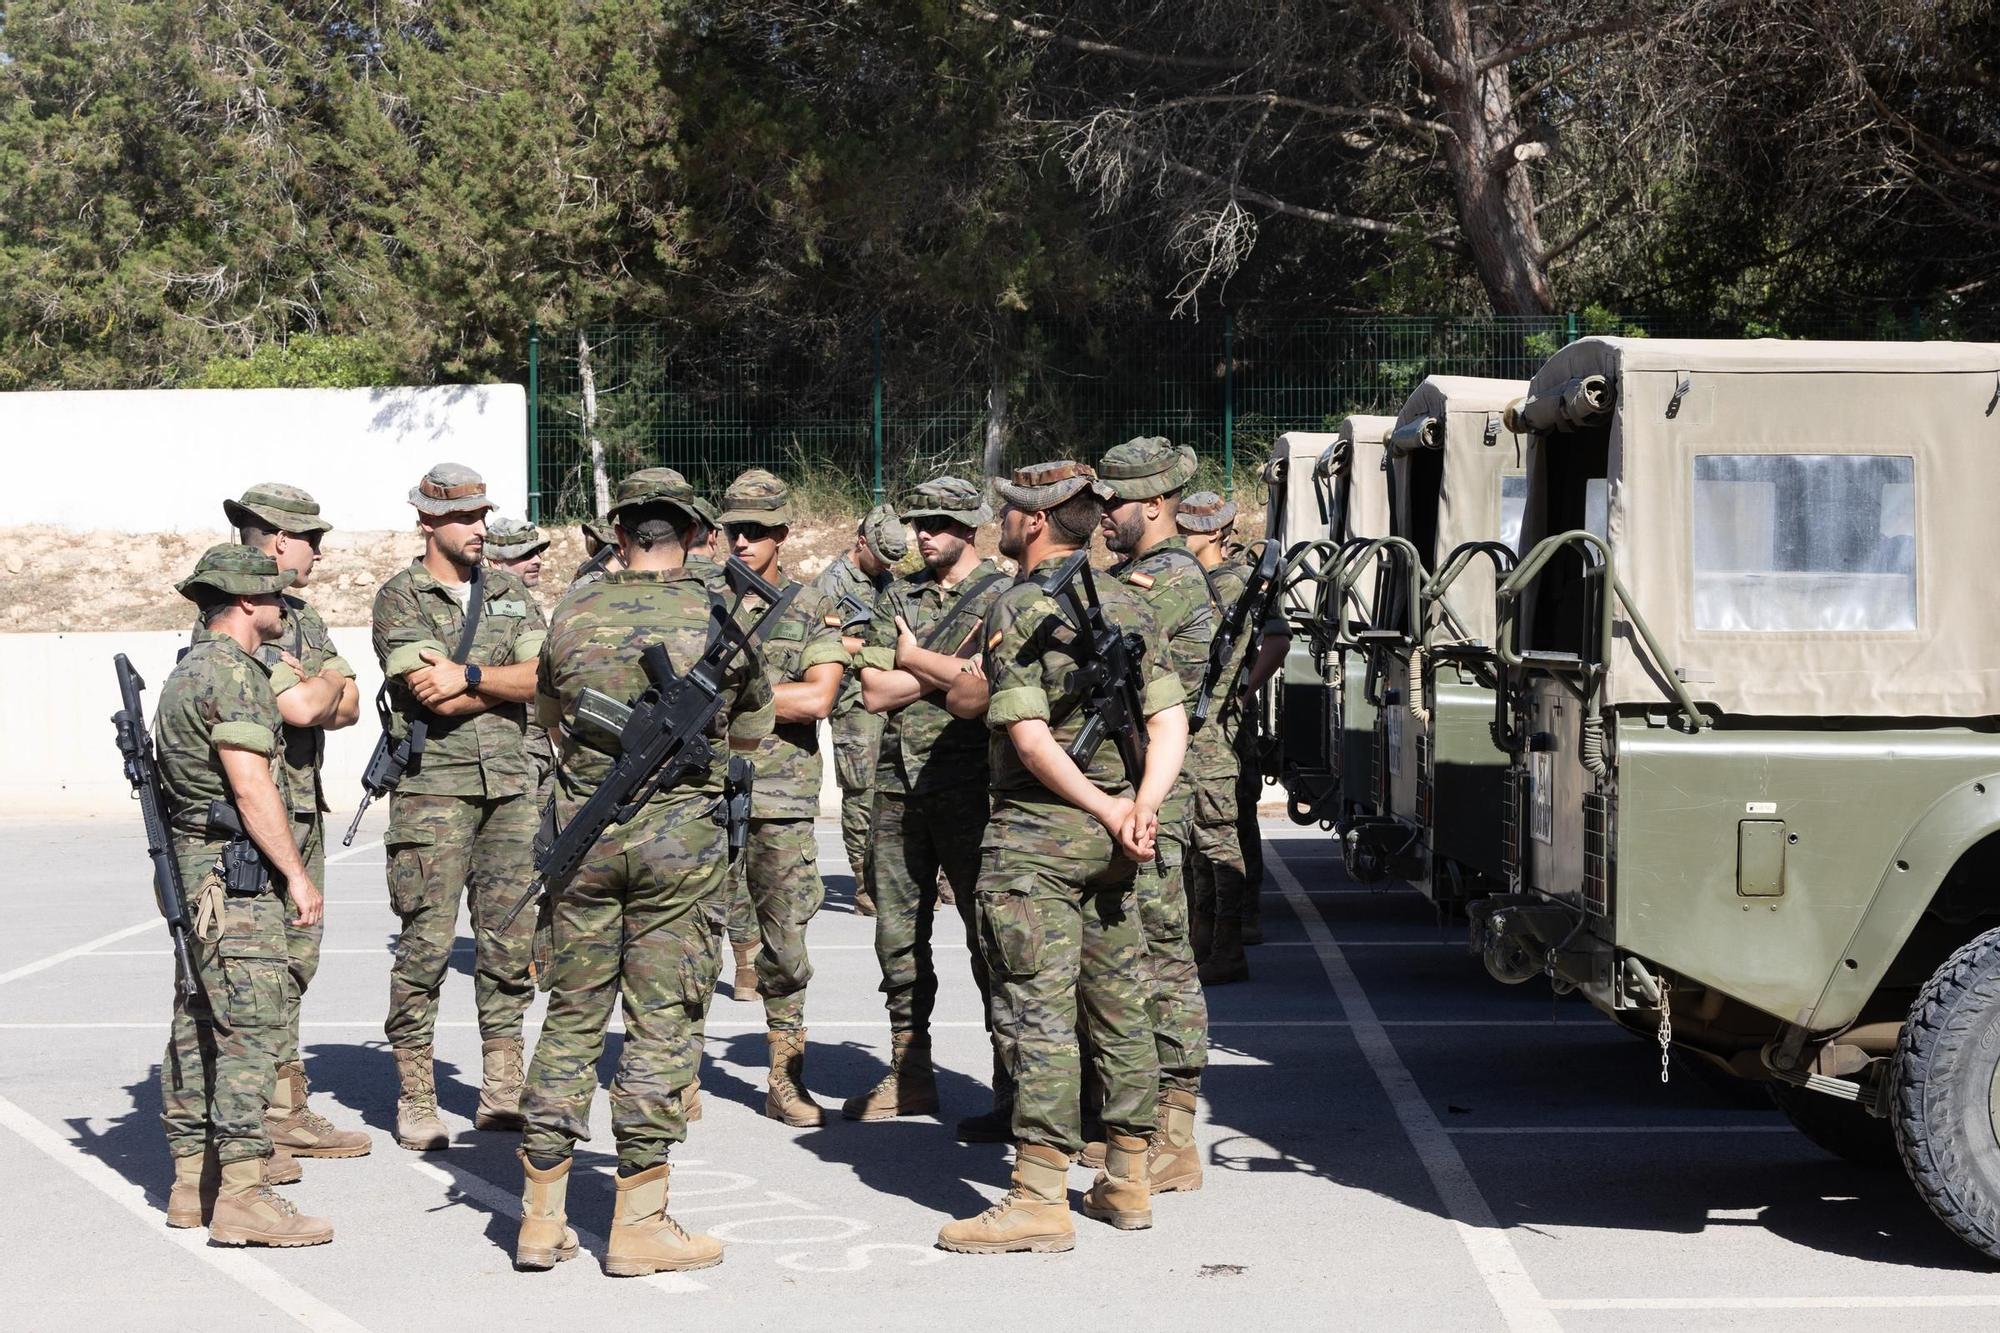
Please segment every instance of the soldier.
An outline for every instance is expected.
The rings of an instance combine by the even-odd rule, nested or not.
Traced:
[[[260,649],[284,724],[278,768],[293,823],[292,836],[315,886],[324,881],[325,845],[323,814],[327,809],[320,778],[326,731],[353,726],[360,712],[353,668],[336,650],[324,621],[305,600],[288,591],[280,594],[281,626],[277,641]],[[323,925],[317,919],[310,925],[286,927],[285,1020],[267,1125],[277,1162],[288,1156],[341,1158],[367,1155],[372,1145],[366,1132],[339,1130],[308,1106],[308,1083],[301,1058],[299,1028],[302,998],[318,969]],[[331,528],[313,498],[301,488],[266,482],[248,489],[239,500],[223,500],[223,510],[241,545],[270,555],[280,570],[291,572],[293,589],[308,583],[319,561],[321,540]],[[279,1166],[277,1183],[297,1178],[296,1169]],[[196,623],[193,642],[213,636],[206,626]]]
[[[876,793],[867,868],[869,891],[877,906],[875,944],[891,1025],[891,1069],[873,1089],[847,1099],[842,1112],[851,1119],[870,1121],[936,1113],[940,1109],[928,1036],[938,985],[931,944],[940,870],[953,886],[984,1016],[989,987],[973,920],[973,897],[987,812],[986,730],[975,720],[958,720],[944,709],[944,693],[980,642],[982,618],[1011,579],[976,551],[977,529],[992,518],[978,485],[947,476],[921,485],[900,508],[900,518],[915,529],[924,568],[896,580],[877,600],[861,654],[862,703],[872,713],[886,715],[876,771]],[[1004,1142],[1011,1119],[1011,1083],[997,1045],[993,1057],[994,1108],[959,1123],[960,1136]]]
[[[534,524],[508,518],[488,520],[485,548],[487,564],[516,575],[530,590],[539,588],[543,553],[551,543]],[[553,749],[547,731],[530,719],[527,724],[525,745],[533,766],[535,807],[539,812],[547,803],[551,788],[553,765]]]
[[[1226,767],[1218,732],[1206,727],[1188,742],[1185,766],[1161,810],[1157,856],[1140,872],[1137,889],[1152,987],[1150,1002],[1161,1075],[1160,1124],[1148,1154],[1151,1189],[1157,1193],[1200,1188],[1203,1168],[1193,1138],[1196,1097],[1206,1057],[1207,1011],[1188,934],[1188,907],[1183,881],[1191,789]],[[1176,530],[1175,514],[1182,490],[1198,468],[1193,451],[1158,437],[1141,437],[1112,448],[1099,463],[1097,493],[1105,502],[1102,524],[1109,549],[1124,558],[1110,573],[1138,592],[1157,622],[1186,697],[1193,698],[1203,678],[1217,618],[1205,572]],[[1095,1145],[1085,1161],[1094,1164]]]
[[[575,1140],[586,1137],[605,1031],[615,1003],[621,1001],[627,1036],[610,1094],[619,1165],[605,1271],[620,1277],[718,1264],[723,1247],[711,1237],[687,1233],[667,1213],[670,1148],[685,1138],[688,1100],[700,1058],[702,1017],[716,980],[725,877],[725,833],[715,819],[725,766],[720,755],[704,776],[656,794],[634,818],[607,831],[569,884],[545,902],[540,915],[553,951],[548,967],[549,1005],[525,1092],[523,1212],[513,1261],[522,1269],[546,1269],[576,1253],[576,1235],[566,1227],[566,1194]],[[640,664],[640,650],[659,643],[679,670],[691,666],[705,650],[716,592],[686,561],[694,526],[693,491],[677,471],[650,467],[621,481],[612,517],[626,569],[572,592],[557,609],[540,664],[536,714],[561,743],[556,793],[558,817],[571,819],[608,773],[615,739],[562,728],[585,688],[630,701],[649,684]],[[725,706],[715,721],[731,752],[751,753],[772,730],[772,695],[755,663],[739,656],[724,677]]]
[[[278,640],[286,615],[279,593],[294,580],[271,556],[229,542],[210,548],[176,589],[196,605],[207,636],[188,651],[162,688],[154,733],[176,859],[194,924],[191,952],[198,994],[191,998],[176,986],[170,1038],[161,1067],[162,1120],[175,1170],[166,1213],[170,1227],[208,1226],[211,1243],[308,1246],[332,1240],[332,1224],[306,1215],[266,1186],[265,1165],[273,1150],[265,1119],[286,1025],[287,926],[311,932],[321,920],[322,896],[294,841],[295,820],[275,771],[283,717],[258,650]],[[238,822],[273,877],[225,874],[223,856],[229,837],[209,819],[211,804],[233,805]],[[291,913],[274,890],[281,884]]]
[[[966,669],[948,697],[955,714],[984,713],[992,734],[992,807],[977,892],[980,936],[993,982],[994,1030],[1017,1080],[1012,1123],[1016,1152],[1011,1191],[985,1213],[944,1225],[937,1244],[958,1252],[1067,1251],[1075,1244],[1065,1178],[1072,1154],[1082,1147],[1078,1010],[1088,1013],[1110,1152],[1082,1204],[1086,1215],[1126,1230],[1151,1226],[1146,1154],[1155,1122],[1159,1074],[1148,1012],[1150,984],[1134,872],[1157,851],[1158,809],[1171,789],[1187,740],[1182,688],[1166,655],[1163,633],[1139,597],[1113,579],[1097,585],[1104,616],[1118,630],[1143,637],[1144,651],[1130,667],[1142,676],[1147,752],[1138,788],[1129,783],[1119,746],[1109,740],[1074,761],[1066,752],[1087,719],[1078,681],[1077,626],[1045,591],[1046,579],[1093,535],[1101,510],[1090,467],[1064,461],[1025,468],[997,486],[1005,503],[1000,547],[1028,576],[1005,592],[990,614],[982,672]]]
[[[523,1015],[534,994],[529,972],[532,920],[518,919],[503,937],[497,930],[498,915],[527,892],[533,876],[532,843],[538,820],[533,793],[534,770],[525,742],[525,715],[547,622],[529,590],[513,573],[486,568],[478,622],[464,664],[451,660],[470,610],[471,579],[483,559],[487,492],[477,472],[445,462],[431,469],[409,494],[425,539],[424,555],[386,581],[373,600],[374,647],[389,683],[393,725],[400,735],[425,712],[430,718],[427,746],[393,793],[385,843],[390,901],[402,924],[392,968],[386,1032],[398,1069],[397,1139],[406,1149],[426,1151],[447,1147],[449,1137],[437,1114],[432,1045],[439,992],[448,968],[461,896],[466,898],[475,938],[475,991],[482,1042],[482,1085],[474,1124],[481,1129],[519,1129]]]
[[[836,604],[814,585],[802,585],[768,632],[761,654],[764,677],[775,698],[775,729],[757,747],[744,873],[762,945],[754,961],[768,1026],[769,1078],[765,1115],[795,1127],[818,1127],[825,1118],[803,1083],[807,1034],[804,1021],[806,988],[813,973],[806,946],[806,927],[824,901],[813,822],[818,812],[822,773],[818,724],[831,714],[849,663],[833,611]],[[767,471],[754,468],[738,476],[725,492],[720,519],[735,556],[781,592],[795,585],[779,563],[793,517],[787,485]]]
[[[572,575],[570,587],[599,580],[623,567],[616,544],[611,535],[601,524],[585,521],[580,526],[587,557]]]
[[[872,816],[874,777],[884,720],[862,707],[858,666],[845,681],[831,720],[837,782],[842,792],[841,820],[843,841],[855,882],[855,909],[863,916],[874,916],[875,905],[867,890],[866,866]],[[842,641],[851,657],[858,657],[864,644],[858,627],[851,624],[850,609],[840,600],[845,594],[870,609],[892,579],[894,567],[908,550],[905,527],[894,509],[882,504],[872,509],[859,525],[853,547],[830,563],[814,584],[836,602],[831,611],[847,626]]]

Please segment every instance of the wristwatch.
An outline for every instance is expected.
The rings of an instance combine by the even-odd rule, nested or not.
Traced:
[[[482,678],[481,668],[476,664],[468,663],[465,667],[465,682],[467,691],[475,691],[479,688]]]

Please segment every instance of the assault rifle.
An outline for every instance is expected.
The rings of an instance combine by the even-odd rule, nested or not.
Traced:
[[[606,542],[599,546],[589,558],[579,566],[572,577],[572,584],[603,571],[611,558],[619,552],[616,543]]]
[[[198,982],[188,943],[193,930],[185,907],[185,890],[169,837],[169,809],[151,737],[146,728],[141,693],[146,685],[123,653],[113,657],[122,706],[112,717],[125,774],[141,807],[142,820],[153,871],[153,886],[159,909],[168,929],[181,989],[190,998],[198,993]]]
[[[872,618],[874,609],[850,592],[842,592],[838,599],[843,613],[839,628],[844,632],[852,632],[866,626]]]
[[[641,653],[641,665],[651,684],[629,707],[603,696],[578,701],[579,714],[588,701],[608,717],[623,716],[618,732],[618,751],[610,769],[585,803],[536,857],[536,881],[498,923],[502,932],[532,903],[566,885],[606,830],[634,818],[652,797],[710,769],[715,754],[708,730],[723,704],[724,673],[739,654],[749,654],[797,593],[797,586],[781,593],[733,555],[725,562],[725,577],[738,599],[726,612],[719,604],[711,607],[710,642],[701,657],[683,672],[677,672],[664,646],[654,642]],[[745,595],[754,593],[767,607],[747,633],[736,621],[734,613]]]
[[[1252,645],[1261,640],[1262,624],[1267,620],[1275,596],[1282,562],[1277,538],[1267,537],[1243,592],[1226,611],[1211,641],[1207,666],[1190,715],[1189,733],[1200,731],[1213,711],[1215,691],[1226,681],[1241,656],[1240,650],[1246,633],[1252,634]]]
[[[1144,776],[1147,747],[1142,685],[1137,668],[1145,650],[1143,640],[1114,626],[1103,612],[1085,548],[1068,559],[1043,587],[1066,611],[1076,637],[1072,650],[1084,696],[1081,706],[1085,721],[1066,751],[1079,768],[1086,771],[1107,735],[1115,738],[1128,781],[1136,788]]]

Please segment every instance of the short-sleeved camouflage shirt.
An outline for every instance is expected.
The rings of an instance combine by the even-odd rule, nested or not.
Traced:
[[[558,761],[557,794],[559,812],[567,818],[609,772],[616,743],[592,740],[565,724],[574,717],[577,699],[588,688],[629,705],[651,684],[639,660],[643,650],[656,643],[664,647],[676,671],[691,667],[709,644],[711,608],[718,604],[704,573],[689,567],[676,571],[621,571],[571,590],[557,607],[540,654],[535,705],[537,720],[552,731],[564,727]],[[770,688],[754,661],[738,654],[723,678],[725,702],[712,730],[719,753],[707,774],[654,798],[661,807],[699,797],[710,803],[722,792],[726,769],[725,739],[746,744],[761,741],[771,733],[774,713]]]
[[[852,613],[841,599],[843,595],[850,596],[872,611],[880,587],[859,570],[850,553],[836,558],[813,580],[813,586],[831,601],[825,616],[830,617],[830,626],[837,635]],[[845,718],[862,709],[857,666],[845,679],[833,714],[836,719]],[[855,633],[857,638],[866,627],[865,623]]]
[[[770,734],[760,741],[755,756],[756,772],[751,811],[753,817],[775,819],[812,818],[818,814],[822,767],[817,724],[806,722],[777,723]],[[807,669],[835,662],[845,668],[848,661],[838,627],[825,623],[835,604],[815,585],[801,585],[798,594],[769,630],[760,654],[768,686],[802,681]],[[781,592],[794,584],[787,579],[775,584]]]
[[[532,793],[536,773],[525,746],[526,707],[517,703],[504,703],[471,717],[432,718],[423,755],[403,778],[398,790],[408,793],[494,798]],[[391,577],[376,594],[373,611],[373,645],[389,682],[393,728],[399,738],[422,710],[401,677],[425,665],[419,653],[426,648],[448,656],[457,648],[467,608],[417,560]],[[467,660],[486,668],[536,660],[546,633],[546,620],[533,594],[516,574],[487,566],[482,615]]]
[[[258,656],[267,669],[273,694],[280,695],[303,682],[301,676],[277,657],[280,649],[291,654],[305,669],[307,679],[319,675],[330,665],[351,680],[357,673],[336,649],[323,619],[307,602],[291,593],[282,593],[283,616],[279,640],[260,649]],[[296,815],[312,816],[329,809],[320,786],[320,770],[324,757],[324,728],[283,725],[278,779],[289,809]],[[197,621],[190,640],[197,644],[216,636]]]
[[[984,619],[1010,582],[990,560],[983,560],[965,577],[947,588],[928,570],[897,579],[876,599],[874,616],[863,635],[862,666],[885,670],[895,669],[896,619],[900,614],[920,641],[937,651],[970,657],[982,641]],[[941,693],[930,692],[886,717],[875,782],[879,791],[923,794],[986,782],[987,732],[978,720],[955,719],[946,709]],[[966,599],[976,589],[976,600]]]
[[[207,836],[207,809],[212,801],[234,799],[220,758],[220,746],[234,747],[275,759],[282,722],[265,666],[227,637],[210,636],[190,649],[163,685],[154,718],[155,742],[175,833],[185,844],[212,841]]]
[[[1171,660],[1187,701],[1197,696],[1207,668],[1209,651],[1218,620],[1206,574],[1182,537],[1174,536],[1115,566],[1110,573],[1143,598],[1166,640]],[[1161,816],[1168,820],[1184,809],[1194,780],[1213,759],[1210,750],[1224,748],[1219,733],[1206,728],[1190,740],[1187,760]]]
[[[1010,723],[1033,719],[1048,721],[1055,739],[1067,747],[1084,724],[1083,694],[1076,680],[1076,627],[1035,579],[1059,568],[1068,555],[1049,557],[1001,596],[989,615],[984,664],[990,691],[985,724],[991,729],[989,766],[997,820],[1002,805],[1064,805],[1028,771],[1006,730]],[[1113,625],[1142,637],[1146,650],[1137,665],[1143,676],[1143,707],[1147,717],[1184,702],[1185,693],[1167,655],[1164,637],[1151,611],[1133,591],[1117,581],[1100,576],[1094,580],[1102,607]],[[1130,788],[1117,745],[1108,737],[1084,769],[1085,777],[1107,792],[1129,795]]]

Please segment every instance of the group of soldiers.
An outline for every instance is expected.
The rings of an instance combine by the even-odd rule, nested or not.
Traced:
[[[1240,754],[1245,702],[1284,658],[1284,622],[1275,617],[1216,679],[1210,640],[1251,577],[1228,500],[1186,490],[1197,468],[1191,450],[1143,437],[1086,463],[1041,463],[993,483],[1002,566],[978,550],[996,515],[981,485],[944,476],[862,519],[851,548],[805,585],[783,567],[795,510],[785,482],[761,469],[742,473],[713,507],[675,470],[649,467],[622,480],[592,555],[548,617],[536,598],[547,541],[532,525],[493,518],[483,479],[455,463],[433,467],[410,492],[425,550],[375,594],[372,643],[386,680],[376,711],[407,757],[384,834],[390,903],[399,920],[385,1029],[399,1079],[395,1138],[413,1152],[444,1148],[431,1041],[462,899],[470,910],[482,1065],[476,1128],[519,1132],[524,1181],[515,1267],[544,1270],[578,1252],[565,1201],[615,1001],[626,1031],[610,1094],[618,1167],[606,1271],[633,1276],[720,1263],[721,1242],[683,1229],[668,1212],[670,1152],[701,1113],[699,1071],[706,1014],[734,945],[733,996],[763,1001],[770,1058],[766,1114],[792,1127],[824,1123],[806,1080],[807,926],[824,902],[813,831],[828,722],[858,908],[871,912],[892,1040],[889,1071],[840,1109],[863,1123],[940,1112],[929,1030],[939,986],[932,917],[943,902],[957,910],[991,1039],[993,1106],[956,1123],[960,1139],[1016,1144],[1012,1188],[991,1210],[943,1226],[937,1244],[957,1252],[1066,1251],[1075,1243],[1065,1176],[1074,1159],[1096,1170],[1083,1212],[1122,1229],[1151,1226],[1151,1194],[1200,1188],[1194,1122],[1208,1036],[1203,987],[1247,978],[1244,944],[1258,940],[1255,778]],[[178,862],[195,928],[192,993],[179,992],[161,1081],[174,1176],[167,1221],[227,1244],[311,1245],[333,1232],[271,1188],[300,1178],[297,1158],[366,1155],[368,1135],[338,1129],[311,1107],[297,1030],[322,931],[324,733],[360,718],[355,675],[304,598],[329,525],[304,490],[264,483],[223,506],[237,539],[208,550],[178,589],[199,611],[193,644],[162,689],[154,727]],[[600,837],[565,883],[537,882],[536,836],[572,821],[620,760],[622,711],[660,689],[656,647],[676,669],[714,661],[713,762],[652,793]],[[1146,743],[1140,771],[1111,743],[1071,754],[1091,715],[1083,626],[1050,595],[1050,580],[1101,532],[1118,563],[1094,581],[1100,617],[1124,638]],[[1216,721],[1189,734],[1189,704],[1205,684],[1217,700]],[[538,986],[549,1005],[530,1060],[523,1021]],[[743,595],[737,560],[775,602]]]

